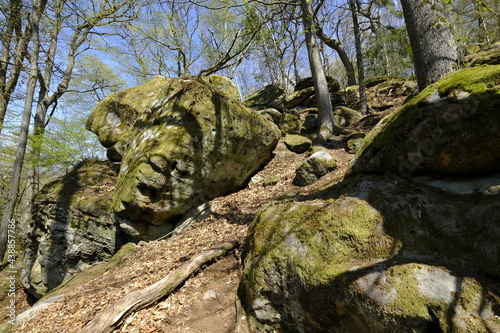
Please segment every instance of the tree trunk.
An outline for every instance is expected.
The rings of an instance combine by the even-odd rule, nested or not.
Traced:
[[[457,47],[453,31],[445,15],[445,10],[442,1],[438,0],[401,0],[404,15],[411,46],[413,51],[414,65],[418,83],[419,89],[422,90],[428,85],[437,81],[447,74],[453,71],[458,61],[458,56]]]
[[[112,333],[121,323],[126,317],[134,312],[146,307],[169,294],[193,273],[203,265],[225,254],[236,246],[236,242],[227,242],[217,248],[207,250],[197,255],[177,269],[156,283],[144,289],[133,291],[107,308],[87,324],[79,333]]]
[[[315,93],[318,106],[318,119],[319,125],[318,140],[328,140],[339,128],[333,117],[333,110],[327,81],[320,56],[319,48],[316,39],[316,30],[314,22],[314,12],[310,0],[302,0],[300,1],[302,12],[304,28],[309,61],[315,89]]]
[[[353,25],[355,37],[355,43],[357,63],[358,75],[359,88],[360,100],[360,111],[363,115],[367,114],[367,102],[365,81],[363,57],[362,52],[361,38],[361,34],[358,19],[358,11],[357,6],[355,0],[349,0],[350,9],[352,14],[353,21]]]
[[[341,42],[333,39],[327,36],[320,27],[317,27],[316,33],[317,37],[321,39],[326,45],[336,51],[346,71],[348,79],[348,86],[352,86],[356,85],[356,77],[354,68]]]
[[[2,44],[2,51],[0,57],[0,133],[1,133],[8,105],[10,101],[12,93],[17,85],[23,62],[27,49],[28,42],[31,38],[31,30],[29,22],[24,32],[22,32],[22,16],[21,11],[22,5],[22,1],[18,0],[11,0],[9,8],[10,12],[7,21],[7,30],[3,33]],[[11,44],[15,35],[17,36],[14,41],[16,47],[11,55]]]
[[[26,97],[24,105],[23,116],[21,125],[18,145],[15,158],[10,189],[0,229],[0,260],[3,260],[6,252],[7,238],[7,227],[13,216],[18,195],[22,169],[24,161],[24,157],[27,145],[31,112],[34,99],[35,92],[39,67],[38,64],[38,57],[40,45],[39,26],[40,19],[45,8],[47,0],[35,0],[33,3],[33,10],[30,17],[30,22],[32,29],[32,52],[30,62],[30,71],[28,76],[26,92]]]

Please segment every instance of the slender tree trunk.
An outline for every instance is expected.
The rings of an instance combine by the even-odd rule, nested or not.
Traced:
[[[333,39],[327,36],[320,27],[317,27],[316,33],[317,37],[321,39],[326,45],[336,51],[346,71],[348,79],[348,86],[353,86],[357,84],[356,78],[355,71],[351,61],[348,56],[341,42]]]
[[[31,37],[31,31],[29,24],[24,33],[22,33],[22,13],[21,15],[22,4],[22,0],[11,0],[9,6],[10,12],[7,21],[7,28],[2,37],[2,51],[0,57],[0,133],[1,133],[8,105],[19,78],[23,59],[26,52],[28,41]],[[16,34],[15,42],[15,47],[12,54],[11,42]]]
[[[316,30],[314,22],[314,12],[310,0],[301,0],[302,15],[309,61],[315,89],[315,93],[318,106],[318,118],[319,126],[318,139],[323,140],[328,140],[339,128],[333,117],[333,110],[327,81],[320,56],[319,48],[316,39]]]
[[[418,84],[420,91],[428,85],[437,81],[447,74],[453,71],[458,61],[458,56],[457,47],[453,31],[446,17],[444,7],[442,1],[438,0],[401,0],[404,15],[409,37],[413,52],[414,64]]]
[[[33,104],[37,80],[38,70],[38,57],[40,45],[39,26],[40,18],[46,6],[47,0],[33,0],[33,10],[30,16],[30,22],[32,29],[32,52],[30,62],[30,70],[28,77],[25,101],[18,145],[15,158],[10,189],[0,229],[0,258],[2,261],[6,253],[7,237],[7,227],[13,216],[18,195],[22,169],[27,145],[31,112]]]
[[[364,67],[362,51],[361,38],[361,34],[358,19],[358,12],[357,7],[356,0],[349,0],[350,9],[352,14],[355,39],[356,56],[357,60],[358,78],[359,85],[360,103],[360,111],[363,115],[367,114],[367,102],[365,80]]]

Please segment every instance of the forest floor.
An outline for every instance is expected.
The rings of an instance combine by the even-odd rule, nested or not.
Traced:
[[[158,332],[167,332],[171,333],[186,332],[213,333],[235,332],[238,304],[236,296],[242,270],[241,256],[244,242],[249,226],[260,210],[275,200],[309,194],[342,179],[353,156],[347,153],[341,137],[336,137],[321,148],[337,160],[338,168],[310,186],[298,187],[292,184],[296,167],[307,158],[306,154],[296,154],[289,151],[281,140],[274,152],[275,156],[253,179],[260,179],[235,193],[214,199],[211,203],[212,213],[179,236],[137,245],[137,251],[126,256],[121,264],[98,277],[89,280],[68,292],[60,299],[39,313],[35,319],[28,321],[15,331],[28,333],[59,332],[77,332],[98,313],[132,291],[144,288],[158,281],[195,255],[207,249],[216,247],[227,241],[237,241],[239,246],[223,258],[199,270],[167,297],[142,310],[133,313],[114,332],[126,333],[135,332],[147,333]],[[265,186],[263,180],[272,176],[281,176],[281,181],[271,186]],[[370,116],[370,122],[376,123],[381,117],[393,110],[387,110],[382,113]],[[28,307],[20,296],[20,308]],[[361,129],[366,132],[371,126],[360,126],[356,129]]]

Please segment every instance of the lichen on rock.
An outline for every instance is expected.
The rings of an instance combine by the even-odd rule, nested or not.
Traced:
[[[476,193],[461,195],[448,193],[432,186],[407,180],[403,185],[379,175],[351,177],[301,202],[276,203],[263,210],[252,224],[246,244],[246,256],[239,294],[247,311],[264,329],[291,332],[420,332],[432,331],[451,332],[494,331],[500,328],[499,312],[500,298],[490,282],[500,277],[498,257],[498,222],[500,218],[499,202],[485,194]]]
[[[26,241],[26,255],[24,259],[23,280],[24,288],[38,298],[67,280],[77,273],[96,263],[109,260],[120,248],[124,244],[131,239],[121,231],[114,219],[111,207],[111,201],[116,181],[116,172],[110,166],[109,162],[91,160],[82,162],[66,175],[55,180],[44,186],[34,199],[33,215]]]
[[[409,101],[399,110],[387,116],[370,132],[356,156],[352,168],[353,172],[381,173],[390,172],[404,176],[408,176],[417,172],[429,171],[456,174],[476,174],[500,171],[500,111],[500,65],[468,68],[450,74],[438,82],[429,86],[423,91]]]
[[[108,105],[126,105],[125,110],[133,109],[134,120],[129,122],[120,132],[122,136],[113,141],[126,140],[121,158],[121,165],[112,208],[124,220],[121,224],[126,231],[145,240],[171,230],[165,224],[175,224],[175,220],[195,205],[241,188],[250,178],[269,158],[281,135],[276,125],[236,100],[234,86],[230,85],[230,93],[222,93],[219,89],[228,85],[223,80],[188,78],[164,79],[159,78],[146,85],[115,94],[95,108],[89,120],[89,126],[102,138],[113,137],[115,131],[109,123],[103,124],[97,120],[106,119],[110,111]],[[148,230],[159,225],[159,230]],[[128,102],[135,97],[138,101]]]

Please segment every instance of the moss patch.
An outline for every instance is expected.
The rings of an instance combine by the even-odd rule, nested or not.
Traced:
[[[500,128],[500,113],[498,109],[500,102],[500,65],[464,69],[451,74],[440,81],[428,87],[399,110],[386,117],[369,134],[356,156],[356,161],[352,168],[352,172],[370,172],[383,173],[388,171],[403,175],[407,175],[420,171],[437,171],[451,173],[469,173],[491,172],[498,169],[500,152],[500,140],[497,135]]]

